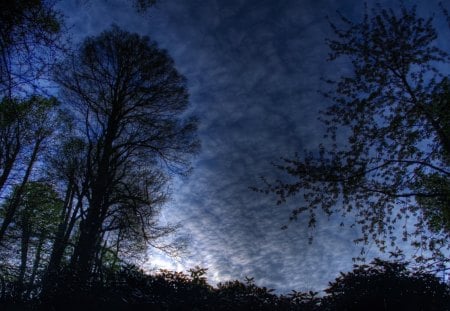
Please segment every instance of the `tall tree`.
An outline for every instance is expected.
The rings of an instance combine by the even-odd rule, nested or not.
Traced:
[[[58,195],[54,190],[51,185],[40,182],[29,182],[22,188],[18,184],[3,203],[0,209],[2,216],[7,212],[12,200],[15,200],[17,196],[17,191],[21,191],[20,200],[11,225],[11,229],[8,234],[7,245],[3,250],[3,255],[8,255],[8,257],[2,259],[11,263],[18,262],[17,284],[16,291],[19,296],[23,296],[31,291],[33,285],[38,273],[38,269],[42,269],[42,260],[45,256],[45,244],[49,242],[56,230],[57,224],[57,216],[60,212],[62,206],[62,202]],[[21,257],[16,260],[15,253],[19,253]],[[32,261],[30,254],[34,254]]]
[[[29,116],[29,104],[25,102],[14,99],[3,98],[3,99],[0,105],[0,191],[2,191],[8,180],[18,159],[20,154],[23,153],[24,146],[27,145],[27,122],[23,121]]]
[[[32,96],[26,100],[4,99],[3,103],[0,107],[0,146],[2,150],[0,153],[0,191],[7,193],[5,184],[14,168],[15,172],[14,176],[18,187],[5,210],[0,227],[0,247],[6,231],[13,219],[28,181],[30,180],[36,164],[42,152],[49,142],[51,137],[58,126],[58,121],[55,112],[58,103],[55,98],[48,98],[37,96]]]
[[[88,279],[92,266],[92,262],[100,243],[102,229],[106,219],[127,199],[138,203],[154,196],[151,189],[153,171],[166,168],[173,172],[180,173],[187,172],[189,165],[189,157],[198,149],[198,141],[196,137],[196,119],[183,117],[189,101],[184,78],[177,72],[170,57],[147,38],[121,30],[117,26],[97,36],[86,39],[74,56],[67,59],[56,71],[56,79],[60,86],[67,104],[74,108],[73,113],[77,123],[78,131],[85,140],[87,150],[85,182],[87,186],[85,197],[87,205],[83,213],[79,229],[79,236],[72,259],[72,267],[78,272],[82,284]],[[139,186],[139,192],[130,191],[129,185],[132,179],[134,186]]]
[[[63,195],[63,203],[60,215],[58,221],[58,228],[55,233],[51,252],[46,274],[43,282],[44,292],[50,286],[52,286],[53,279],[58,273],[62,263],[67,258],[67,250],[69,243],[76,233],[76,228],[82,216],[84,198],[87,191],[87,184],[85,179],[87,150],[84,140],[73,133],[71,120],[67,120],[62,128],[52,152],[48,153],[45,161],[45,166],[46,178],[53,181]]]
[[[396,231],[403,227],[403,240],[412,237],[415,246],[433,251],[435,256],[446,259],[440,250],[449,247],[449,198],[450,170],[448,156],[450,149],[449,132],[448,79],[445,72],[441,71],[442,65],[449,63],[449,54],[435,45],[438,34],[434,27],[432,17],[427,19],[417,16],[415,7],[402,6],[395,10],[377,6],[367,10],[362,21],[354,22],[342,16],[340,24],[330,23],[336,37],[327,41],[330,51],[330,61],[342,58],[348,60],[350,74],[330,83],[332,89],[324,95],[334,103],[322,112],[321,119],[328,128],[329,144],[321,145],[318,152],[310,152],[303,157],[285,158],[276,167],[286,174],[287,181],[267,182],[267,186],[259,191],[275,194],[281,204],[291,197],[302,196],[301,206],[292,211],[291,220],[295,220],[301,213],[309,212],[311,227],[315,224],[317,210],[322,209],[326,214],[339,213],[355,216],[355,222],[361,226],[363,235],[360,241],[367,242],[372,239],[383,249],[398,238]],[[407,218],[415,220],[415,228],[408,227]]]

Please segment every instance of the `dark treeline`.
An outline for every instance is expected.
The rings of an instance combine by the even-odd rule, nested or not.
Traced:
[[[131,306],[135,309],[176,310],[364,310],[372,308],[379,310],[445,310],[449,306],[450,288],[432,274],[408,270],[406,263],[377,260],[370,265],[355,267],[354,271],[342,275],[329,285],[323,298],[312,292],[293,292],[288,295],[275,295],[272,290],[255,285],[252,279],[231,281],[212,286],[207,283],[204,268],[191,269],[188,274],[164,271],[149,276],[137,268],[144,258],[150,245],[173,255],[183,246],[160,240],[175,232],[177,225],[159,225],[158,212],[167,199],[167,184],[173,175],[190,172],[190,158],[199,151],[196,118],[188,116],[188,92],[185,79],[176,69],[169,55],[148,38],[131,33],[114,26],[94,37],[88,37],[75,48],[69,48],[63,19],[51,0],[0,1],[0,305],[5,309],[77,310],[81,308],[123,310]],[[418,175],[428,173],[430,168],[438,171],[425,176],[426,183],[403,186],[401,190],[422,186],[418,204],[426,213],[426,223],[432,230],[448,232],[448,112],[447,108],[448,82],[444,79],[434,83],[435,91],[429,116],[421,121],[436,123],[434,127],[427,125],[424,139],[431,139],[436,145],[431,164],[417,159],[413,164],[428,169],[413,171]],[[282,183],[265,191],[274,192],[283,200],[299,191]],[[145,11],[154,1],[132,1],[137,11]],[[358,159],[346,165],[347,173],[363,164]],[[337,53],[347,53],[344,47],[332,41]],[[414,24],[415,15],[404,10],[408,22]],[[396,162],[410,166],[412,160],[403,157]],[[427,30],[420,19],[416,32]],[[316,190],[307,179],[303,189]],[[393,127],[397,130],[400,121],[395,116]],[[322,204],[332,204],[322,194]],[[308,172],[322,181],[323,175]],[[354,138],[359,148],[365,142]],[[340,195],[330,191],[334,201]],[[436,128],[441,135],[433,140]],[[344,84],[341,93],[349,93]],[[415,143],[418,138],[414,136],[409,141]],[[438,242],[448,245],[448,239]]]
[[[125,266],[116,271],[105,270],[83,288],[73,287],[71,282],[66,282],[73,277],[62,273],[57,278],[58,291],[51,297],[36,296],[25,300],[15,296],[17,283],[7,283],[3,291],[2,307],[7,310],[79,310],[83,309],[94,310],[306,310],[424,310],[450,310],[450,287],[431,274],[409,271],[406,262],[390,262],[377,259],[369,265],[356,266],[353,271],[341,274],[335,281],[330,282],[325,295],[319,296],[317,292],[300,292],[294,291],[286,295],[276,295],[272,289],[257,286],[252,278],[247,278],[244,282],[236,280],[217,284],[215,287],[210,285],[205,277],[206,269],[197,268],[189,270],[188,274],[163,270],[155,274],[145,274],[134,266]]]

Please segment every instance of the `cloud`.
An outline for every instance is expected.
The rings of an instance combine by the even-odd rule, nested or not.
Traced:
[[[273,169],[270,162],[281,156],[288,156],[301,149],[315,147],[322,134],[316,122],[317,110],[325,104],[316,92],[320,82],[320,76],[327,70],[322,64],[326,56],[323,34],[325,30],[323,13],[305,4],[262,2],[218,1],[210,5],[167,3],[168,22],[162,36],[170,33],[171,40],[160,42],[174,57],[179,68],[188,78],[194,111],[201,119],[200,134],[204,150],[196,162],[194,174],[188,179],[179,181],[174,194],[173,208],[165,214],[182,222],[185,230],[191,237],[191,255],[185,262],[186,266],[200,265],[208,267],[215,282],[247,276],[254,277],[258,284],[284,291],[292,289],[321,288],[330,278],[329,262],[348,266],[355,251],[346,231],[338,238],[325,229],[316,230],[314,244],[309,245],[306,221],[300,221],[288,231],[281,231],[280,227],[287,222],[290,206],[276,209],[272,201],[250,191],[248,187],[256,184],[259,174],[270,174]]]
[[[126,1],[91,1],[90,7],[85,10],[78,8],[75,1],[63,1],[61,6],[67,13],[79,36],[92,35],[108,27],[113,22],[130,31],[148,34],[172,55],[179,70],[187,77],[192,105],[191,111],[201,119],[199,134],[204,148],[194,163],[194,173],[188,178],[176,179],[173,188],[174,198],[164,211],[165,219],[182,222],[184,232],[191,237],[190,255],[177,264],[158,256],[153,263],[164,262],[175,268],[188,268],[198,265],[209,268],[209,275],[213,282],[250,276],[260,285],[275,288],[280,292],[309,289],[321,290],[343,270],[350,270],[352,266],[351,258],[357,256],[359,249],[351,242],[359,234],[357,229],[338,227],[342,219],[321,217],[315,231],[307,229],[307,219],[301,219],[284,231],[280,230],[296,202],[276,207],[272,199],[250,191],[247,187],[257,185],[259,175],[277,176],[269,162],[305,149],[314,150],[322,138],[324,127],[317,122],[317,112],[328,104],[316,91],[325,87],[319,77],[337,75],[346,69],[326,62],[327,54],[325,38],[331,34],[325,16],[339,10],[360,16],[364,5],[358,1],[334,1],[330,0],[304,1],[239,0],[221,1],[162,1],[146,15],[137,15]],[[314,242],[309,245],[307,237],[314,234]],[[377,251],[371,251],[374,256],[379,255]]]

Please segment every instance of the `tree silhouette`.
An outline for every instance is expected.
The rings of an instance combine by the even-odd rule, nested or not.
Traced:
[[[54,9],[54,0],[14,0],[12,1],[1,1],[0,6],[0,97],[9,97],[33,93],[44,88],[39,83],[42,78],[48,78],[51,67],[55,62],[56,57],[63,49],[61,42],[61,37],[63,26],[62,19],[59,12]]]
[[[86,183],[84,179],[86,171],[86,144],[81,138],[76,136],[71,128],[71,120],[67,120],[61,123],[61,133],[55,141],[54,150],[48,153],[45,159],[45,172],[46,178],[56,184],[62,191],[63,205],[58,220],[58,228],[55,233],[51,250],[50,257],[43,282],[44,292],[48,291],[53,285],[53,277],[58,274],[63,262],[67,265],[68,257],[70,256],[69,245],[74,243],[74,238],[81,216],[83,201],[86,191]]]
[[[449,288],[434,275],[420,272],[412,272],[407,269],[407,263],[397,262],[387,262],[376,258],[371,265],[364,265],[356,267],[353,271],[346,273],[342,273],[335,281],[330,283],[328,288],[325,291],[328,295],[324,297],[322,304],[323,310],[450,310],[450,293]]]
[[[58,127],[58,119],[55,112],[58,103],[55,98],[47,98],[39,96],[32,96],[24,100],[4,98],[0,110],[0,146],[2,150],[0,154],[0,191],[7,194],[6,187],[6,183],[15,169],[15,180],[19,184],[12,198],[8,201],[8,205],[5,210],[0,227],[0,245],[21,201],[24,190],[44,149],[49,143],[50,139]]]
[[[18,190],[22,192],[8,237],[2,253],[3,257],[1,261],[14,262],[15,252],[20,253],[20,261],[16,277],[16,296],[26,299],[33,290],[34,283],[39,274],[42,275],[43,266],[42,263],[46,256],[47,245],[53,237],[57,227],[57,217],[60,212],[63,202],[59,199],[58,195],[50,185],[39,182],[28,182],[22,190],[18,184],[10,195],[4,202],[0,211],[3,215],[10,206],[10,201],[15,199]],[[21,243],[16,243],[18,239]]]
[[[309,212],[311,226],[315,226],[317,209],[322,209],[326,214],[339,213],[343,215],[351,214],[362,229],[363,236],[358,240],[367,243],[372,238],[383,251],[388,243],[395,244],[397,229],[403,228],[403,239],[416,236],[418,240],[413,239],[413,245],[432,251],[435,258],[446,259],[441,250],[449,246],[448,215],[450,172],[448,157],[449,151],[448,78],[439,71],[441,64],[448,64],[448,52],[438,48],[435,43],[438,34],[432,23],[432,18],[427,19],[417,16],[415,7],[410,8],[402,6],[397,10],[387,9],[377,6],[371,10],[367,9],[362,22],[354,22],[342,16],[340,25],[331,23],[336,38],[328,40],[331,62],[341,57],[348,61],[351,72],[336,81],[329,81],[332,90],[323,94],[334,103],[323,111],[320,118],[328,128],[327,137],[331,140],[329,144],[320,146],[319,151],[307,153],[304,157],[284,158],[276,167],[286,174],[286,181],[266,182],[266,187],[256,190],[277,195],[279,205],[291,197],[301,196],[304,203],[292,211],[291,220],[295,220],[300,213]],[[404,220],[412,217],[416,220],[415,232],[411,232]]]
[[[66,103],[75,109],[73,113],[76,129],[86,144],[86,171],[83,182],[86,186],[85,197],[88,204],[83,208],[78,237],[71,260],[72,268],[79,274],[80,282],[84,283],[88,278],[96,252],[101,244],[102,231],[109,229],[103,226],[126,214],[120,213],[123,209],[137,214],[143,228],[148,220],[142,212],[159,202],[160,189],[153,187],[162,181],[153,177],[167,169],[174,173],[185,173],[189,167],[189,156],[197,150],[198,142],[195,135],[196,127],[196,119],[186,119],[181,117],[188,105],[188,97],[184,79],[176,70],[170,57],[147,38],[126,32],[115,27],[97,36],[86,39],[76,55],[67,59],[56,71],[56,79],[61,87]],[[140,231],[144,238],[148,238],[145,231]]]
[[[138,12],[144,12],[154,5],[157,1],[158,0],[132,0],[134,5]]]

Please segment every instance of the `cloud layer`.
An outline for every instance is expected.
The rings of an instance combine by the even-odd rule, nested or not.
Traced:
[[[165,220],[183,223],[183,233],[190,236],[190,255],[170,267],[187,268],[197,265],[209,268],[209,277],[216,282],[248,276],[253,277],[259,285],[275,288],[280,292],[310,289],[321,290],[343,270],[351,270],[353,258],[360,251],[352,242],[359,232],[348,227],[339,228],[340,219],[319,218],[318,228],[311,232],[307,227],[307,219],[300,219],[286,230],[279,230],[287,221],[290,211],[296,202],[277,207],[272,199],[250,191],[249,186],[259,185],[259,175],[276,177],[276,173],[270,162],[306,149],[314,150],[322,139],[323,126],[317,122],[317,112],[328,104],[316,91],[325,87],[319,78],[336,75],[346,69],[326,62],[327,54],[325,39],[331,35],[325,15],[336,16],[336,10],[361,17],[364,5],[359,1],[233,0],[190,1],[174,0],[162,1],[146,15],[137,16],[126,0],[90,1],[84,8],[76,0],[62,2],[61,7],[66,12],[79,40],[86,35],[93,35],[115,23],[126,29],[150,36],[172,55],[179,70],[187,77],[192,103],[191,112],[201,119],[199,134],[203,145],[202,152],[195,161],[193,174],[186,178],[176,180],[173,186],[173,199],[164,212]],[[155,254],[153,263],[170,265],[170,261]],[[308,238],[313,233],[314,243],[308,244]],[[378,255],[373,249],[371,255]]]

